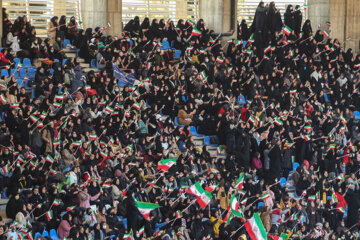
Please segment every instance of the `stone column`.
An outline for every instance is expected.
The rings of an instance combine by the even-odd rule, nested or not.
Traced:
[[[346,41],[345,44],[345,49],[350,48],[351,48],[358,53],[360,52],[359,50],[360,40],[360,25],[359,21],[360,13],[360,2],[357,0],[344,0],[342,1],[345,6],[346,14],[345,24],[343,25],[344,29],[344,37],[346,40],[346,37],[351,37],[351,40]],[[341,15],[341,12],[337,13]]]
[[[234,38],[236,35],[236,30],[237,10],[236,12],[237,0],[200,0],[199,11],[200,18],[204,19],[209,28],[209,29],[213,29],[216,33],[221,33],[227,35],[225,38]],[[232,33],[232,35],[228,34]]]
[[[108,29],[107,33],[113,36],[118,36],[121,32],[123,27],[122,24],[122,1],[120,0],[107,0],[107,18],[110,23],[111,21],[112,27],[109,29]]]
[[[0,7],[1,11],[0,12],[0,16],[1,18],[0,19],[3,19],[2,2],[2,0],[0,0]],[[0,24],[1,25],[0,28],[0,39],[2,39],[3,35],[3,24]]]
[[[89,28],[95,29],[95,27],[106,27],[107,23],[107,0],[82,0],[81,3],[81,10],[82,18],[84,29]]]
[[[216,33],[220,33],[224,30],[222,29],[223,21],[223,0],[200,0],[199,7],[199,14],[200,18],[204,19],[204,20],[209,28],[209,29],[213,29]]]
[[[322,30],[324,30],[326,25],[325,24],[326,21],[329,21],[329,10],[330,0],[308,0],[308,17],[311,21],[311,23],[314,34],[317,30],[319,23],[322,27]]]

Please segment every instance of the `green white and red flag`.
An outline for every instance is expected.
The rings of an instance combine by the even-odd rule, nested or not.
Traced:
[[[159,206],[160,205],[146,202],[142,202],[138,201],[134,198],[135,204],[139,211],[147,221],[148,217],[149,219],[150,213],[150,212],[158,208]]]
[[[51,210],[47,212],[46,211],[46,216],[48,221],[50,221],[53,217],[53,211]]]
[[[292,30],[289,26],[284,26],[283,30],[284,34],[286,34],[288,36],[291,34]]]
[[[243,173],[245,172],[241,173],[235,185],[235,188],[239,190],[240,191],[242,190],[244,182],[245,173]]]
[[[194,36],[200,36],[202,33],[200,30],[195,27],[193,27],[191,35]]]
[[[230,204],[231,208],[231,212],[236,216],[242,218],[243,218],[243,213],[240,207],[240,205],[235,195],[233,193]]]
[[[267,234],[265,229],[260,218],[259,213],[254,213],[253,217],[245,223],[245,227],[247,231],[247,232],[252,240],[266,240],[267,238]]]
[[[167,172],[176,162],[177,159],[175,158],[171,159],[166,159],[159,161],[157,170],[162,170],[163,172]]]
[[[195,196],[196,196],[198,204],[200,205],[200,207],[204,209],[210,202],[212,198],[212,194],[207,191],[203,189],[199,182],[196,182],[195,184],[190,187],[187,191],[187,193],[189,193]]]

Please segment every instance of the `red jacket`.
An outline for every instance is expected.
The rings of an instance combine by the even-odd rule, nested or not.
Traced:
[[[0,60],[3,62],[9,63],[10,62],[1,51],[0,54]]]

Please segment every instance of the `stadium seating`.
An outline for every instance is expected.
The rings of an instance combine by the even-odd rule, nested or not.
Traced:
[[[71,44],[70,40],[66,39],[64,39],[63,48],[66,48],[68,46],[66,45],[71,45]]]

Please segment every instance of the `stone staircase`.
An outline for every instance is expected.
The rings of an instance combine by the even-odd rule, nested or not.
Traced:
[[[96,73],[99,72],[100,72],[100,70],[95,68],[91,68],[89,63],[85,63],[84,59],[80,58],[79,59],[80,65],[86,73],[92,70]],[[76,49],[64,49],[65,55],[66,53],[67,58],[71,58],[72,59],[76,57],[77,51]]]

